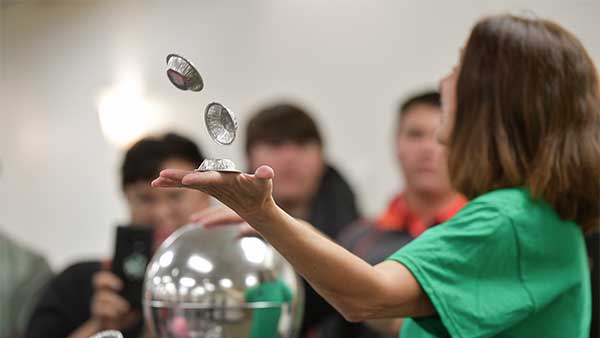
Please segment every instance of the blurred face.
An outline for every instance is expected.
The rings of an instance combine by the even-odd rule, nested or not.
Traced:
[[[434,193],[443,192],[451,190],[447,171],[444,147],[436,140],[435,135],[441,123],[441,111],[438,107],[427,104],[415,104],[408,109],[402,117],[396,137],[396,145],[397,157],[405,177],[406,186],[408,190],[425,191]]]
[[[150,225],[154,226],[159,237],[165,237],[176,229],[188,223],[191,215],[209,206],[209,196],[197,190],[174,188],[154,188],[150,187],[150,182],[141,182],[131,184],[125,187],[125,195],[128,205],[132,224],[143,225]],[[162,169],[171,168],[187,170],[195,170],[194,166],[189,162],[177,159],[173,159],[163,162]]]
[[[275,173],[273,188],[273,195],[276,200],[281,203],[304,203],[311,200],[317,190],[324,171],[324,163],[321,145],[315,142],[309,142],[302,144],[291,142],[287,142],[280,144],[273,144],[262,142],[255,144],[250,150],[249,155],[249,164],[253,170],[262,165],[269,165],[274,169]]]

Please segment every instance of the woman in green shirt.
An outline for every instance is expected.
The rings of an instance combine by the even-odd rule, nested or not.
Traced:
[[[203,218],[204,223],[219,223],[241,217],[259,232],[333,305],[350,321],[383,318],[410,317],[403,326],[402,337],[510,337],[581,338],[589,336],[590,300],[589,270],[582,231],[600,220],[598,194],[600,190],[600,92],[596,67],[578,40],[558,25],[549,21],[504,15],[485,18],[475,25],[464,49],[458,66],[441,81],[443,124],[436,137],[447,146],[450,177],[456,189],[473,200],[451,220],[430,230],[379,265],[371,266],[321,235],[308,224],[290,217],[275,204],[271,196],[273,171],[268,167],[260,167],[254,175],[210,172],[206,173],[166,170],[152,185],[163,187],[182,186],[201,190],[214,196],[238,214],[208,211]]]

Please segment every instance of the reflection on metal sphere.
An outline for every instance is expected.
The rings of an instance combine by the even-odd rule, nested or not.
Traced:
[[[123,336],[121,332],[120,331],[112,330],[105,330],[107,331],[102,331],[92,336],[91,338],[123,338]]]
[[[296,338],[302,316],[303,296],[302,286],[291,266],[269,245],[258,237],[239,237],[239,226],[229,226],[207,229],[197,225],[188,225],[172,234],[159,248],[149,265],[146,274],[143,299],[145,320],[157,338]]]

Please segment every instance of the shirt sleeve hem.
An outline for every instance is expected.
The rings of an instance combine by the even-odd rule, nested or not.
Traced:
[[[466,337],[458,328],[453,317],[452,317],[451,313],[443,299],[436,293],[431,282],[428,277],[410,257],[402,255],[395,255],[387,259],[396,261],[404,265],[413,275],[417,280],[431,301],[442,321],[442,322],[452,337],[458,338],[462,338]]]

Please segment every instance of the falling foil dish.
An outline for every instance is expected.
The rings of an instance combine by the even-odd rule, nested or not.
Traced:
[[[201,91],[204,86],[203,80],[196,68],[186,59],[176,54],[169,54],[167,57],[167,75],[172,84],[182,90]]]

